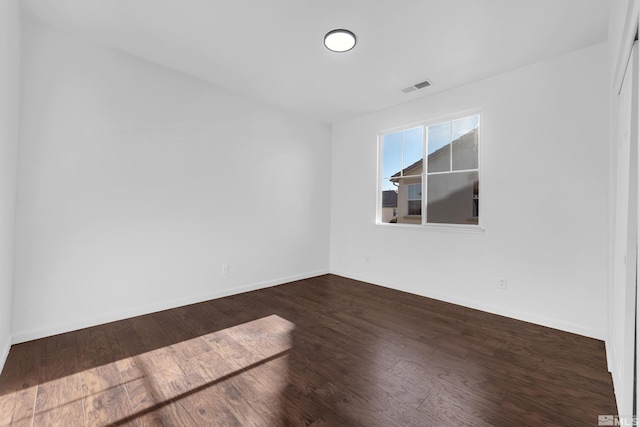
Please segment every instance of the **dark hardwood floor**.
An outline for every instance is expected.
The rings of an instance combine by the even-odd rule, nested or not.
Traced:
[[[611,378],[607,371],[603,342],[335,276],[329,275],[138,317],[13,346],[0,379],[0,426],[90,426],[105,425],[148,426],[465,426],[598,426],[598,414],[616,414]]]

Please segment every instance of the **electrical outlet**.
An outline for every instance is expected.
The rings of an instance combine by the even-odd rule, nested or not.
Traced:
[[[225,275],[229,274],[229,264],[223,264],[222,267],[222,274]]]
[[[504,290],[508,289],[507,288],[507,279],[505,278],[499,278],[498,281],[498,288]]]
[[[364,261],[365,264],[369,264],[370,263],[370,259],[369,256],[365,256]]]

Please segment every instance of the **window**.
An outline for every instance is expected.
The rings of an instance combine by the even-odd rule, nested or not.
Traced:
[[[422,192],[422,184],[409,184],[407,189],[408,191],[407,199],[408,201],[407,205],[408,215],[421,215],[421,210],[422,200],[421,196]]]
[[[380,223],[479,225],[479,128],[480,116],[476,114],[381,134],[379,139],[380,151],[379,179],[381,193],[378,218]],[[385,214],[384,210],[392,210],[394,215]]]

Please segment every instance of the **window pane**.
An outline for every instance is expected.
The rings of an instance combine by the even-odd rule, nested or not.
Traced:
[[[408,186],[408,199],[411,200],[417,200],[421,199],[421,184],[413,184]]]
[[[478,171],[468,172],[432,175],[428,176],[427,195],[427,222],[432,223],[463,224],[478,224],[478,215],[477,217],[479,199],[478,182]]]
[[[388,178],[401,171],[402,167],[401,158],[402,149],[401,140],[401,135],[400,131],[395,133],[389,134],[383,136],[382,147],[382,178]]]
[[[417,200],[412,200],[408,202],[408,214],[411,215],[421,215],[421,201]]]
[[[452,121],[452,138],[454,138],[452,145],[452,156],[453,170],[478,169],[478,128],[479,116],[473,116],[461,119]]]
[[[428,126],[428,173],[450,171],[450,153],[451,131],[451,122]]]
[[[423,138],[422,127],[408,129],[402,132],[402,159],[403,175],[420,175],[422,172],[422,165],[421,161],[423,157]]]
[[[398,182],[397,193],[397,202],[396,219],[397,223],[410,224],[422,224],[422,219],[421,215],[422,207],[422,177],[406,177],[400,179]]]
[[[381,196],[381,223],[393,223],[397,222],[397,210],[398,194],[396,189],[393,185],[392,188],[383,188]]]

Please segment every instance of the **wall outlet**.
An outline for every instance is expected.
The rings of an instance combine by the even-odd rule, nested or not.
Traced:
[[[499,278],[498,281],[498,288],[504,290],[508,289],[507,288],[507,279],[505,278]]]
[[[222,267],[222,274],[225,275],[229,274],[229,264],[223,264]]]
[[[370,259],[369,256],[365,256],[364,258],[364,262],[365,264],[369,264],[370,263]]]

